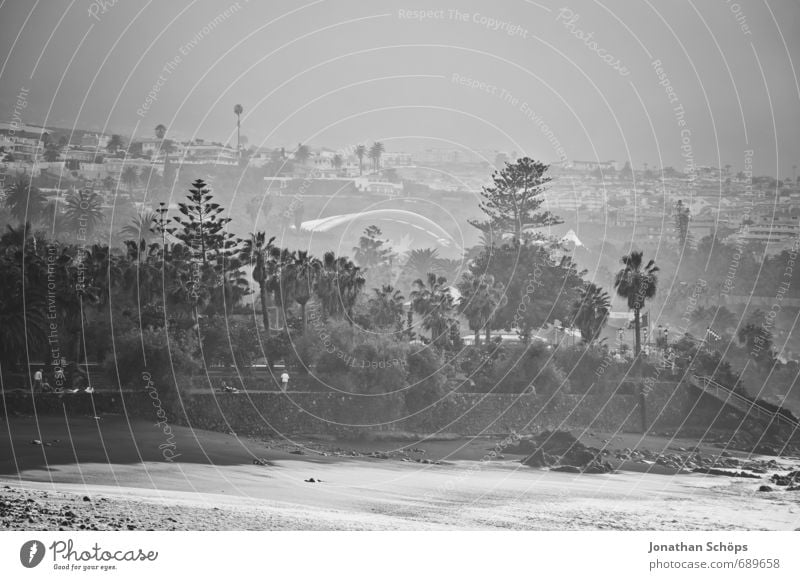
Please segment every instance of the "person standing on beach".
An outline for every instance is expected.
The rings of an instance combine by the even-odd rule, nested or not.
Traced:
[[[286,393],[288,386],[289,376],[288,372],[284,370],[284,371],[281,376],[282,387],[282,391]]]

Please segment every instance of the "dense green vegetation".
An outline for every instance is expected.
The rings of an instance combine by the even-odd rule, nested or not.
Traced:
[[[90,189],[70,193],[63,213],[47,207],[36,189],[20,182],[3,201],[10,225],[0,239],[0,358],[4,370],[30,376],[30,363],[43,362],[51,376],[64,364],[98,362],[115,385],[140,387],[140,374],[146,371],[163,385],[204,384],[201,378],[210,367],[223,366],[251,374],[253,362],[285,363],[299,387],[386,396],[387,403],[416,411],[440,399],[449,389],[516,394],[534,389],[540,394],[590,391],[596,383],[619,384],[634,376],[672,377],[690,368],[734,387],[742,379],[715,349],[688,336],[659,348],[637,365],[613,355],[600,336],[610,310],[609,292],[584,279],[585,274],[554,242],[544,239],[536,228],[557,222],[558,217],[537,211],[548,179],[546,165],[523,158],[494,175],[494,185],[484,191],[485,221],[477,222],[484,240],[457,263],[440,258],[434,249],[412,251],[404,257],[397,256],[376,226],[367,228],[350,256],[327,252],[319,258],[302,249],[281,248],[270,231],[254,231],[245,240],[233,234],[230,215],[204,181],[195,180],[175,213],[162,203],[138,213],[121,230],[122,243],[102,242],[107,217]],[[794,372],[794,367],[777,363],[757,319],[743,327],[724,309],[697,308],[691,312],[689,330],[724,327],[726,358],[752,355],[752,368],[771,377]],[[625,256],[612,284],[634,313],[636,332],[634,354],[640,354],[640,310],[656,296],[658,268],[638,251]],[[580,329],[584,341],[554,346],[541,338],[544,329],[573,327]],[[687,300],[693,289],[669,290],[669,300]],[[761,268],[780,270],[788,256],[762,263]],[[381,147],[363,151],[379,168]],[[56,236],[48,220],[60,221]],[[742,255],[740,268],[746,271],[748,257]],[[692,256],[680,268],[694,267]],[[671,351],[667,371],[663,358]]]

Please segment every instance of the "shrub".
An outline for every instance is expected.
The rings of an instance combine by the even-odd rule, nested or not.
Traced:
[[[164,393],[175,394],[175,376],[192,375],[200,370],[201,364],[193,357],[197,349],[197,341],[191,333],[180,331],[171,332],[169,336],[164,328],[147,328],[143,330],[134,329],[120,335],[115,342],[116,352],[109,353],[103,363],[105,371],[113,376],[118,372],[122,384],[139,388],[144,386],[143,376],[147,373],[158,387],[170,385]]]
[[[574,347],[557,350],[555,357],[557,365],[569,378],[572,391],[578,393],[586,393],[594,383],[616,383],[630,367],[630,363],[616,362],[606,347],[578,345]],[[596,388],[593,392],[597,392]]]
[[[318,342],[317,351],[319,355],[317,359],[314,374],[322,381],[336,388],[349,392],[371,394],[384,393],[401,390],[406,383],[406,354],[409,346],[404,342],[390,335],[365,333],[342,321],[328,321],[324,326],[309,329],[308,333],[314,333]]]
[[[509,346],[504,357],[494,367],[491,378],[491,383],[484,386],[485,390],[492,390],[496,393],[509,393],[518,394],[523,392],[531,386],[535,387],[537,394],[544,395],[549,395],[557,391],[563,393],[569,392],[569,383],[564,372],[557,365],[552,353],[546,346],[539,343],[534,344]]]
[[[249,367],[255,358],[261,356],[261,352],[257,327],[254,319],[244,321],[227,319],[220,316],[213,316],[202,320],[201,327],[202,355],[208,365],[213,364],[235,365],[240,368]]]
[[[356,392],[373,394],[394,392],[402,389],[407,383],[406,353],[408,349],[407,345],[386,335],[373,336],[371,342],[364,342],[355,346],[352,352],[350,363],[353,386]]]
[[[429,406],[442,398],[446,393],[447,375],[449,371],[441,354],[434,349],[417,347],[409,352],[406,358],[408,371],[408,379],[409,387],[404,393],[405,404],[408,411],[412,413]]]

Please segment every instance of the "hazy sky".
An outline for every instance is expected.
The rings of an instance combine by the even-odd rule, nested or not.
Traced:
[[[746,150],[752,150],[757,172],[788,177],[800,159],[800,89],[796,67],[800,67],[800,3],[789,1],[680,1],[609,2],[541,0],[461,1],[452,3],[326,0],[310,1],[173,1],[105,0],[106,8],[87,0],[7,0],[0,4],[0,43],[5,61],[0,69],[0,121],[11,120],[20,90],[28,90],[23,118],[29,122],[151,137],[155,124],[167,124],[170,135],[229,141],[235,133],[234,103],[243,104],[242,132],[251,144],[292,147],[299,142],[344,149],[357,142],[382,140],[388,151],[441,147],[508,150],[542,159],[630,159],[635,166],[664,164],[686,169],[688,154],[699,164],[743,166]],[[149,92],[157,98],[144,109]],[[430,11],[421,21],[417,11]]]

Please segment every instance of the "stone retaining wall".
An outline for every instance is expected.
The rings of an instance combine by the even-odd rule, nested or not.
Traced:
[[[204,429],[267,436],[277,433],[323,433],[342,437],[362,435],[364,431],[398,431],[420,433],[456,433],[464,435],[495,434],[557,428],[582,428],[601,431],[640,431],[638,397],[629,395],[601,396],[562,395],[554,397],[522,395],[466,393],[453,392],[440,401],[415,413],[406,412],[401,396],[360,396],[336,393],[292,392],[242,392],[234,394],[194,394],[167,402],[154,399],[146,391],[138,392],[62,395],[37,395],[35,399],[36,412],[45,414],[92,415],[115,413],[157,421],[156,410],[163,407],[170,422]],[[686,389],[674,383],[658,383],[646,399],[650,428],[657,431],[675,428],[685,417],[688,397]],[[7,395],[0,417],[8,413],[34,414],[34,407],[30,395]]]

